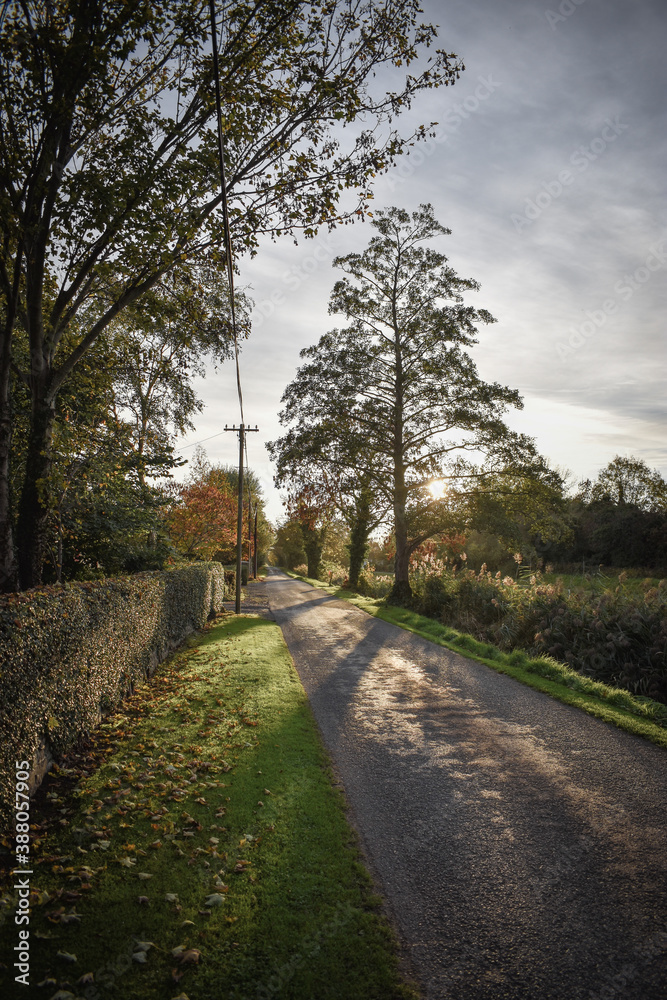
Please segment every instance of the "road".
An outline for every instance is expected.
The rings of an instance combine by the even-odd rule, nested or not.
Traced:
[[[382,621],[275,570],[264,585],[272,613],[280,625],[346,797],[368,861],[401,940],[407,962],[428,1000],[666,1000],[667,990],[667,754],[659,748],[552,699],[490,669]]]

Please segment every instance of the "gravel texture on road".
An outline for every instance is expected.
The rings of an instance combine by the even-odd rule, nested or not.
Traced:
[[[427,1000],[666,1000],[667,991],[667,757],[665,751],[474,662],[371,616],[304,583],[274,570],[264,586],[271,610],[282,630],[350,807],[352,819],[412,970]]]

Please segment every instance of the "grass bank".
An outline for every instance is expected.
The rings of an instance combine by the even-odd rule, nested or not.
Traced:
[[[521,651],[506,653],[489,643],[480,642],[473,637],[432,619],[403,608],[387,605],[381,600],[370,598],[284,570],[289,575],[325,590],[333,596],[348,601],[364,611],[508,675],[567,704],[575,706],[594,716],[667,749],[667,706],[648,698],[637,696],[586,677],[550,657],[532,657]]]
[[[17,899],[4,888],[0,993],[3,998],[37,996],[94,1000],[121,996],[141,1000],[250,1000],[272,998],[296,1000],[406,1000],[417,996],[399,977],[394,941],[361,861],[305,696],[277,624],[250,615],[220,619],[159,668],[151,683],[140,688],[82,749],[49,775],[33,804],[29,990],[14,983],[12,950],[18,939],[12,915]]]

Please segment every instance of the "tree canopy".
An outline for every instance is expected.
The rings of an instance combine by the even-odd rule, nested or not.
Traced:
[[[126,3],[122,0],[29,0],[5,5],[0,34],[0,472],[0,587],[13,588],[17,576],[9,479],[12,432],[11,365],[31,393],[30,426],[17,526],[20,585],[32,586],[40,581],[50,503],[47,486],[52,460],[52,437],[56,397],[103,331],[127,307],[141,298],[178,264],[209,251],[213,263],[222,263],[222,220],[208,6],[192,0]],[[421,89],[454,83],[462,67],[457,57],[435,48],[436,28],[420,22],[417,0],[329,0],[313,3],[227,0],[218,9],[222,26],[220,56],[227,181],[234,252],[255,251],[260,234],[306,233],[364,211],[374,175],[388,168],[406,145],[428,134],[424,126],[403,137],[393,128],[394,119]],[[13,350],[14,333],[23,329],[29,344],[27,363],[18,369]],[[395,90],[382,90],[377,82],[397,67],[410,67]],[[341,211],[339,200],[348,190],[356,197]],[[429,47],[432,54],[415,66]]]
[[[269,446],[278,462],[278,482],[290,481],[290,461],[299,456],[312,464],[314,451],[319,450],[317,463],[327,465],[331,476],[353,477],[361,489],[371,489],[374,504],[391,509],[396,546],[395,598],[409,596],[408,568],[410,555],[423,541],[437,533],[470,524],[485,503],[520,505],[524,517],[555,500],[561,485],[559,476],[547,468],[529,437],[511,431],[501,418],[508,407],[522,407],[517,391],[481,379],[467,350],[476,342],[477,324],[494,322],[487,311],[464,304],[464,293],[478,289],[477,282],[459,277],[431,241],[450,232],[436,221],[430,204],[411,214],[397,207],[375,213],[372,224],[378,233],[365,251],[338,258],[333,262],[347,275],[334,285],[329,312],[343,314],[350,325],[324,335],[316,345],[301,352],[306,361],[283,395],[282,423],[291,427],[286,436]]]

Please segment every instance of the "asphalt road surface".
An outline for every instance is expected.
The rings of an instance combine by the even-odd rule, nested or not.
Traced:
[[[402,942],[408,965],[429,1000],[612,1000],[667,1000],[667,752],[520,684],[512,679],[389,624],[275,571],[264,586],[270,607],[282,630],[348,801],[370,865]]]

